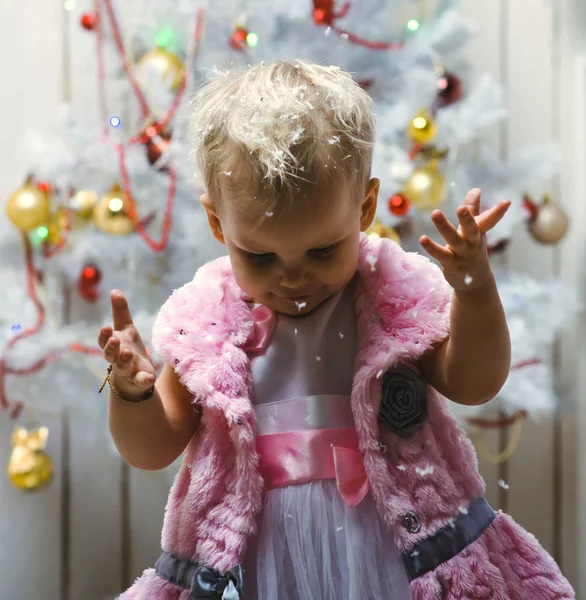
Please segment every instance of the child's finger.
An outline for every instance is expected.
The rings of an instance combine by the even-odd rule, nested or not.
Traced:
[[[469,191],[465,199],[464,204],[469,208],[472,215],[474,217],[478,216],[480,212],[480,205],[481,197],[482,193],[480,189],[476,188]]]
[[[138,387],[144,388],[154,385],[156,378],[155,374],[144,371],[139,371],[136,375],[134,379],[135,383]]]
[[[112,336],[107,342],[104,348],[104,356],[107,361],[111,363],[115,363],[118,360],[120,351],[120,341],[117,337]]]
[[[482,234],[468,206],[462,206],[457,209],[457,216],[463,234],[467,241],[474,243],[478,242],[480,239]]]
[[[437,210],[432,213],[432,220],[438,231],[442,236],[448,245],[456,251],[457,251],[463,248],[465,244],[465,240],[461,237],[455,227],[450,223],[442,212]]]
[[[128,303],[123,293],[119,290],[112,290],[110,294],[113,320],[114,330],[118,331],[122,331],[129,325],[133,325],[132,317],[129,308]]]
[[[425,249],[427,253],[438,261],[443,262],[453,258],[453,253],[448,249],[438,244],[425,235],[420,238],[420,245]]]
[[[125,349],[120,352],[120,356],[119,358],[120,362],[124,363],[125,364],[130,363],[134,355],[132,351],[128,350]]]
[[[510,207],[510,201],[501,201],[478,217],[477,222],[479,228],[482,233],[485,233],[490,230],[493,229],[504,216]]]
[[[113,334],[113,329],[109,326],[105,326],[101,328],[98,338],[98,344],[101,349],[104,349],[108,341]]]

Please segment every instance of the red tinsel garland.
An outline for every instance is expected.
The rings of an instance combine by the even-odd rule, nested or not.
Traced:
[[[30,241],[27,236],[23,234],[23,242],[25,253],[25,263],[27,283],[27,295],[33,303],[37,312],[36,321],[32,326],[17,333],[9,340],[0,359],[0,407],[5,410],[11,409],[11,418],[16,419],[22,409],[22,403],[19,402],[11,406],[7,398],[5,386],[6,382],[6,375],[10,374],[17,375],[29,375],[37,372],[67,352],[79,352],[90,355],[98,355],[102,352],[97,348],[87,346],[77,343],[73,343],[66,347],[53,352],[26,368],[16,368],[8,366],[6,355],[18,342],[36,334],[42,329],[45,323],[45,309],[37,295],[36,286],[38,276],[34,268],[33,250]]]
[[[17,419],[25,405],[20,401],[10,404],[6,392],[6,375],[24,376],[36,373],[67,353],[74,352],[89,355],[101,355],[102,351],[98,348],[77,343],[73,343],[52,352],[27,367],[17,368],[7,365],[7,353],[20,341],[40,332],[45,324],[45,309],[36,292],[37,274],[34,268],[33,249],[30,241],[27,236],[23,235],[27,284],[27,294],[36,308],[37,316],[34,325],[15,334],[8,342],[0,358],[0,409],[10,410],[10,419]],[[169,189],[166,202],[161,241],[155,242],[146,232],[145,226],[148,219],[140,220],[136,210],[136,204],[132,197],[129,178],[125,162],[125,147],[119,144],[116,148],[120,158],[120,170],[126,196],[130,199],[136,223],[136,230],[151,248],[155,252],[163,250],[168,244],[172,222],[172,211],[176,188],[176,171],[169,169]],[[142,115],[146,119],[151,113],[143,93],[127,61],[120,31],[110,0],[103,0],[112,28],[114,39],[127,76],[141,108]],[[104,88],[103,25],[100,0],[95,0],[94,5],[97,35],[97,56],[100,110],[103,121],[103,136],[104,140],[108,137],[107,116]],[[185,79],[178,90],[169,111],[162,121],[154,125],[158,134],[172,120],[180,104],[186,89]],[[195,58],[203,30],[204,14],[203,9],[198,9],[194,37],[195,43],[191,58]],[[50,258],[65,246],[65,238],[58,245],[51,249],[42,249],[46,258]],[[141,144],[145,141],[142,135],[129,139],[129,144]]]
[[[334,0],[313,0],[313,16],[314,22],[318,25],[327,27],[351,43],[373,50],[379,51],[396,50],[402,48],[405,44],[393,42],[380,42],[368,40],[351,33],[346,30],[335,25],[335,21],[346,16],[350,10],[351,2],[345,2],[339,10],[335,10],[335,4]]]
[[[136,208],[136,203],[132,195],[130,184],[130,180],[126,166],[126,161],[125,146],[119,145],[117,149],[119,154],[119,159],[122,182],[125,196],[129,201],[131,208],[131,217],[136,219],[136,231],[154,252],[160,252],[166,248],[170,237],[170,232],[172,224],[172,214],[176,189],[176,171],[172,168],[168,168],[169,184],[162,229],[161,238],[159,242],[154,241],[146,231],[144,224],[138,220]]]

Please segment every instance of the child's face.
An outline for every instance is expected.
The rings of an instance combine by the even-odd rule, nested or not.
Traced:
[[[379,185],[379,181],[372,179],[362,202],[348,186],[335,194],[326,190],[301,199],[289,210],[278,217],[267,216],[261,224],[235,208],[229,197],[223,196],[220,216],[216,215],[206,194],[201,199],[206,208],[212,228],[217,239],[227,246],[236,282],[251,298],[277,312],[293,316],[308,314],[341,289],[352,279],[358,266],[360,232],[368,229],[374,218]]]

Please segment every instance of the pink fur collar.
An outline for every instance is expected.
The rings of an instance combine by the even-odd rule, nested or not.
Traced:
[[[484,490],[471,444],[451,416],[444,398],[428,387],[428,421],[406,439],[377,424],[383,371],[401,363],[413,364],[433,343],[448,336],[450,289],[438,268],[419,255],[409,254],[389,240],[374,241],[362,238],[356,301],[358,345],[352,396],[353,414],[371,490],[379,514],[394,535],[399,552],[410,553],[418,542],[449,526]],[[202,430],[189,444],[169,497],[162,539],[163,549],[179,557],[191,559],[224,572],[242,562],[248,538],[255,533],[257,516],[261,509],[263,488],[255,445],[255,415],[251,402],[251,377],[248,357],[243,349],[253,334],[253,325],[246,297],[235,283],[227,257],[202,267],[193,281],[175,291],[161,310],[152,333],[155,350],[174,366],[185,386],[193,392],[196,402],[203,406]],[[461,600],[472,597],[518,598],[522,600],[567,600],[575,596],[555,564],[534,539],[501,513],[481,536],[464,551],[411,583],[412,596],[417,600]],[[177,599],[178,588],[147,570],[123,599],[147,598]],[[187,590],[179,594],[187,599]]]
[[[225,257],[202,267],[191,282],[174,292],[161,310],[153,330],[154,349],[174,366],[182,382],[204,408],[201,448],[212,455],[216,465],[209,465],[208,489],[216,479],[218,486],[232,485],[234,498],[224,498],[217,504],[217,493],[208,490],[209,502],[201,501],[191,508],[190,521],[199,532],[210,527],[216,532],[183,548],[174,534],[163,535],[172,550],[194,555],[221,570],[226,570],[238,562],[243,550],[246,537],[254,531],[255,517],[261,507],[262,481],[257,469],[258,459],[255,447],[255,417],[250,398],[251,384],[248,357],[243,349],[253,332],[247,298],[233,279],[229,259]],[[406,253],[390,240],[370,240],[364,235],[361,240],[361,253],[356,304],[359,338],[354,404],[362,449],[370,453],[373,470],[385,464],[377,444],[376,396],[372,399],[369,386],[379,371],[399,362],[415,360],[437,340],[448,334],[450,291],[439,269],[419,255]],[[375,497],[383,507],[385,491],[391,484],[389,477],[381,477]],[[225,452],[234,453],[229,463],[217,456],[220,435]],[[238,535],[232,528],[235,519],[240,523]]]

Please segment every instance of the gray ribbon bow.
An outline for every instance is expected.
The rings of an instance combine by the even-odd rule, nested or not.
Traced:
[[[194,600],[204,598],[220,598],[223,600],[240,600],[243,589],[243,568],[239,565],[232,569],[224,576],[220,576],[215,570],[202,566],[198,567],[193,577],[190,592],[190,598]]]
[[[189,590],[189,600],[195,600],[207,598],[212,598],[224,600],[241,600],[244,596],[244,571],[241,565],[236,566],[223,575],[216,570],[202,565],[197,562],[180,558],[164,550],[155,565],[155,571],[158,576],[184,589]]]

